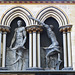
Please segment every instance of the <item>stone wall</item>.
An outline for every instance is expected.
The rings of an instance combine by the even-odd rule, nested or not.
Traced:
[[[32,5],[28,4],[19,4],[21,5],[17,4],[10,4],[12,5],[8,4],[10,5],[6,4],[2,4],[4,5],[0,5],[0,20],[1,20],[4,14],[10,9],[17,6],[20,6],[27,9],[33,16],[34,17],[36,17],[39,12],[44,8],[51,6],[53,6],[59,8],[62,12],[63,10],[63,14],[64,12],[67,17],[69,21],[70,22],[68,23],[73,25],[71,34],[72,46],[72,57],[73,61],[72,59],[74,71],[75,69],[75,5],[70,5],[66,4],[68,5],[58,4],[59,5],[55,4],[57,5],[53,4],[47,4],[49,5],[45,4],[35,4],[37,5],[33,4]]]

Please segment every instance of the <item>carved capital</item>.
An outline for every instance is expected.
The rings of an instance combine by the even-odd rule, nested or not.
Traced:
[[[26,29],[26,31],[30,33],[33,32],[39,32],[43,31],[42,26],[38,25],[30,25],[32,26],[27,26]]]
[[[3,34],[7,34],[7,32],[3,32]]]
[[[67,27],[67,32],[70,32],[71,30],[71,28],[69,27]]]
[[[68,24],[68,25],[61,26],[59,29],[59,31],[64,33],[69,32],[71,31],[72,25]]]
[[[29,31],[29,33],[32,33],[32,31]]]
[[[0,26],[0,31],[5,32],[10,32],[10,27],[9,26],[1,25]]]

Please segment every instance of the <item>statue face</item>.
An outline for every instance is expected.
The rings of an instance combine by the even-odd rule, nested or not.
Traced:
[[[49,25],[51,28],[52,30],[54,28],[53,25]]]
[[[19,28],[22,24],[22,21],[20,20],[19,21],[18,19],[17,24]]]

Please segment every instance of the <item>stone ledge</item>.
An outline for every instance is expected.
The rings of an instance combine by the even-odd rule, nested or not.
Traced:
[[[74,73],[75,75],[75,70],[24,70],[20,71],[8,70],[0,70],[0,73],[13,73],[11,74],[15,73],[13,74],[20,73]]]

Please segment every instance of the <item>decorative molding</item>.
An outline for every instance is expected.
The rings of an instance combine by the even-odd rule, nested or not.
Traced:
[[[52,6],[49,7],[47,7],[43,9],[37,14],[36,18],[43,22],[47,19],[47,18],[52,17],[57,20],[57,21],[60,27],[61,26],[68,24],[68,20],[66,16],[59,8]]]
[[[52,4],[50,3],[57,4],[75,4],[75,1],[0,1],[0,4],[36,4],[34,3],[39,4],[43,4],[41,3],[46,4],[44,3],[48,4]]]
[[[33,32],[42,32],[43,31],[42,26],[38,25],[30,25],[32,26],[27,26],[26,29],[26,31],[30,33]]]
[[[72,27],[73,26],[69,24],[67,25],[61,26],[59,31],[62,32],[70,32]]]
[[[22,7],[18,6],[13,8],[12,8],[7,11],[4,15],[1,20],[1,24],[4,25],[8,25],[9,27],[11,23],[15,18],[19,17],[23,19],[25,22],[27,27],[28,26],[32,23],[31,22],[28,16],[31,15],[32,16],[30,12],[26,9]]]
[[[1,25],[0,26],[0,31],[5,32],[10,32],[10,27],[9,26]]]

